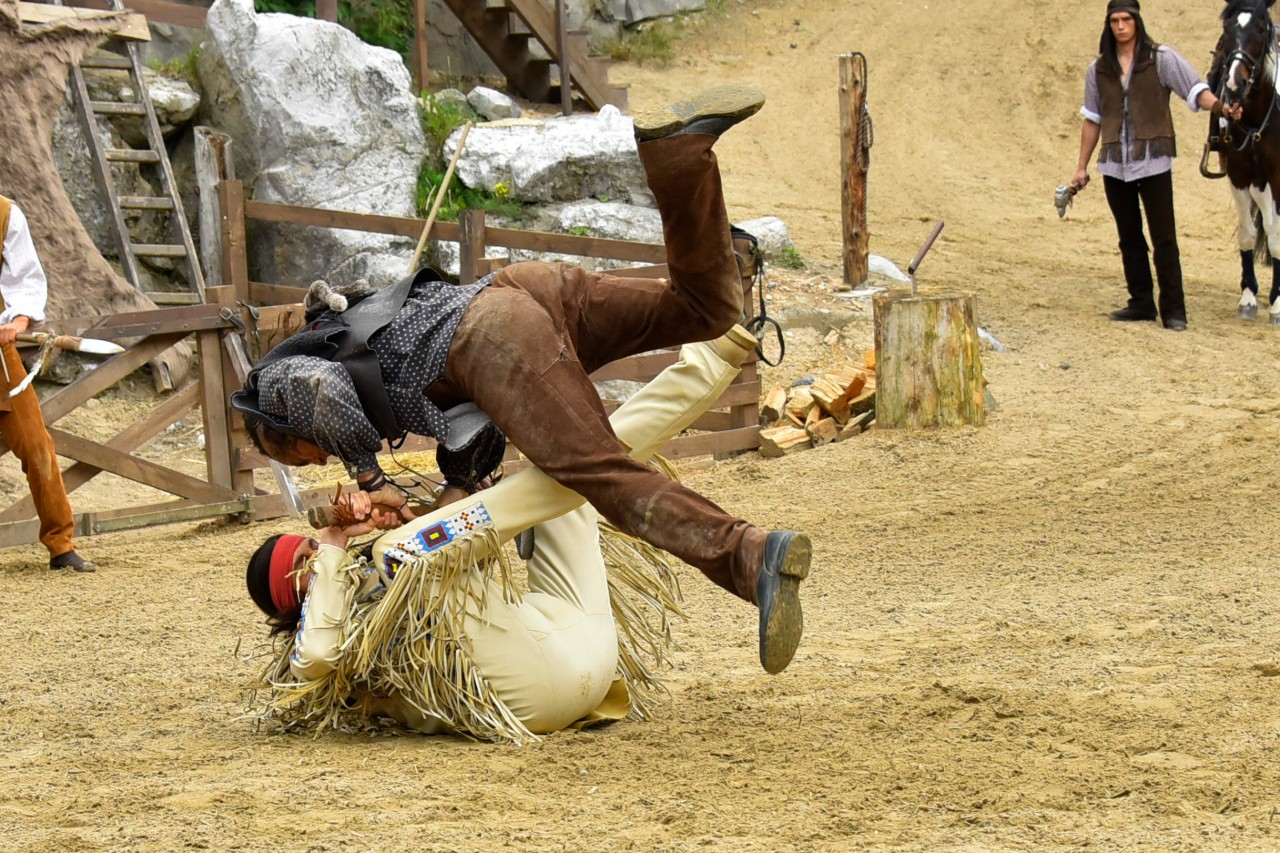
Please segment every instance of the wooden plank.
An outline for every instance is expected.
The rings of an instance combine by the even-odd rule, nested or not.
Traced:
[[[69,6],[54,6],[31,2],[17,2],[21,22],[39,25],[74,19],[89,22],[96,22],[118,18],[122,19],[122,27],[111,34],[111,37],[125,40],[147,42],[152,39],[146,19],[142,15],[134,13],[91,10]]]
[[[218,183],[225,179],[234,179],[234,167],[232,151],[233,140],[229,135],[208,126],[199,125],[194,128],[194,168],[198,192],[198,222],[200,238],[200,257],[204,265],[204,274],[207,286],[223,285],[221,261],[221,219]]]
[[[858,287],[868,279],[869,233],[867,221],[867,170],[864,158],[869,156],[861,148],[861,133],[862,115],[865,108],[867,87],[867,61],[861,53],[852,53],[839,56],[840,89],[839,87],[842,179],[842,234],[844,283],[852,287]]]
[[[222,240],[222,255],[221,266],[223,279],[216,284],[233,286],[237,299],[244,301],[249,299],[248,290],[247,241],[245,226],[245,202],[242,182],[235,180],[219,181],[218,187]]]
[[[472,283],[479,277],[477,267],[486,254],[486,243],[485,212],[481,210],[465,210],[460,213],[459,223],[460,227],[459,250],[459,284],[466,285]]]
[[[153,309],[141,311],[123,312],[106,316],[54,318],[47,320],[48,325],[64,333],[79,334],[111,340],[121,340],[133,337],[144,337],[159,333],[176,332],[188,333],[205,329],[225,328],[231,325],[219,316],[219,307],[210,305],[196,305]]]
[[[296,206],[246,199],[244,203],[244,218],[257,221],[334,228],[407,237],[418,240],[426,221],[421,219],[367,214],[346,211]],[[428,237],[434,240],[458,241],[459,229],[458,224],[435,222]]]
[[[670,459],[688,458],[740,450],[749,450],[758,448],[760,443],[758,426],[735,430],[679,437],[667,443],[659,450],[660,454]]]
[[[163,0],[126,0],[127,8],[143,15],[150,22],[162,23],[203,30],[206,26],[208,7],[189,5]],[[74,0],[70,6],[98,9],[111,9],[110,0]]]
[[[95,370],[88,373],[41,402],[41,407],[47,425],[55,422],[94,396],[113,385],[185,337],[186,333],[176,332],[151,337],[103,363]]]
[[[207,478],[211,484],[231,490],[234,472],[231,463],[231,449],[229,441],[229,419],[227,409],[227,394],[223,379],[222,364],[222,333],[217,331],[200,332],[197,337],[200,398],[205,439],[205,455]]]
[[[128,427],[106,442],[107,447],[128,453],[145,443],[186,414],[198,401],[199,384],[191,383],[171,395],[144,419]],[[66,491],[70,494],[103,470],[95,465],[84,462],[76,462],[62,472],[62,477]],[[33,517],[35,513],[34,499],[28,494],[0,513],[0,523]]]
[[[415,77],[417,84],[418,91],[425,91],[429,88],[431,79],[430,69],[428,61],[428,44],[426,32],[426,0],[414,0],[414,14],[415,18],[414,35],[414,63],[416,71]]]
[[[664,264],[666,260],[665,244],[646,243],[543,232],[487,227],[485,237],[486,246],[633,261],[646,264]],[[327,227],[395,235],[416,239],[420,236],[425,220],[294,206],[245,199],[245,218],[260,221]],[[435,222],[428,239],[458,242],[460,238],[460,226],[456,224]]]
[[[229,489],[219,487],[190,476],[88,440],[56,428],[51,428],[58,454],[75,460],[94,464],[103,470],[175,495],[203,502],[233,500],[235,496]]]
[[[594,371],[589,377],[594,381],[604,381],[614,379],[634,381],[647,381],[678,360],[680,352],[674,350],[664,350],[632,356],[612,362]]]
[[[306,291],[306,286],[299,286],[284,284],[269,284],[251,281],[248,286],[249,302],[256,305],[275,305],[298,304],[301,311],[301,301]]]

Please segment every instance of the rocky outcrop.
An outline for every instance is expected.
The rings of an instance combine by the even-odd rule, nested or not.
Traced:
[[[207,17],[208,38],[200,55],[200,73],[206,96],[206,122],[234,137],[237,172],[252,199],[398,216],[414,215],[416,182],[426,147],[409,74],[397,53],[365,44],[338,24],[279,14],[255,14],[252,0],[216,0]],[[251,234],[251,256],[260,267],[250,272],[266,281],[301,284],[327,276],[339,283],[363,277],[379,285],[402,277],[413,248],[412,241],[376,235],[290,226],[261,228]]]

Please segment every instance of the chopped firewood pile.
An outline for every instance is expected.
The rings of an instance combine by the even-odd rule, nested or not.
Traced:
[[[862,365],[847,364],[837,369],[820,374],[811,383],[794,385],[789,389],[776,384],[764,394],[761,405],[760,455],[774,459],[802,450],[844,440],[862,432],[871,425],[875,417],[875,352],[867,351]]]

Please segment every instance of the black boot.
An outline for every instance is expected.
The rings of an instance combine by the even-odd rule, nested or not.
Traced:
[[[763,559],[756,585],[756,599],[759,610],[759,656],[763,668],[772,675],[781,672],[791,662],[803,632],[803,618],[799,595],[799,584],[809,573],[812,547],[808,537],[799,533],[780,531],[769,533],[766,538]]]

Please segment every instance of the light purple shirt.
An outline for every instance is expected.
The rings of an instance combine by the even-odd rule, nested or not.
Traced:
[[[1162,84],[1183,98],[1193,112],[1200,111],[1196,101],[1200,92],[1209,89],[1195,70],[1172,48],[1161,44],[1157,50],[1156,64],[1158,75]],[[1097,163],[1099,174],[1129,182],[1164,173],[1172,169],[1172,158],[1167,156],[1147,157],[1142,160],[1130,160],[1130,141],[1134,133],[1127,109],[1120,133],[1121,162]],[[1079,113],[1087,120],[1101,125],[1101,99],[1097,81],[1097,59],[1088,66],[1086,73],[1084,101]],[[1126,97],[1133,69],[1122,82]]]
[[[0,292],[5,306],[0,315],[0,325],[7,324],[19,315],[28,316],[33,323],[44,321],[47,298],[47,280],[34,246],[26,217],[15,202],[11,208],[8,228],[3,240],[3,258],[0,264]]]

